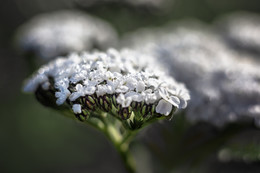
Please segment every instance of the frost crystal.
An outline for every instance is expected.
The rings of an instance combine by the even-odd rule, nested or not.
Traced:
[[[94,48],[105,49],[115,44],[117,39],[117,35],[113,28],[109,24],[102,20],[88,15],[82,12],[78,11],[59,11],[46,14],[42,14],[33,18],[25,24],[21,26],[17,33],[17,43],[19,47],[23,52],[30,53],[34,53],[38,57],[45,59],[49,59],[58,56],[67,54],[71,52],[77,51],[90,50]]]
[[[158,58],[158,63],[162,63],[168,67],[172,76],[177,80],[185,83],[191,94],[191,100],[186,115],[188,119],[193,122],[202,121],[206,121],[218,126],[222,126],[230,122],[254,119],[256,123],[260,116],[259,112],[255,108],[260,106],[260,72],[259,63],[242,55],[227,48],[222,40],[205,26],[198,24],[192,26],[184,24],[178,24],[178,27],[169,26],[163,29],[145,29],[132,34],[125,37],[123,44],[130,47],[146,53]],[[178,103],[178,106],[182,105],[186,106],[184,102],[180,99],[182,94],[179,94],[177,98],[168,95],[161,91],[161,97],[169,102]],[[159,103],[157,111],[163,112],[158,108],[163,107],[167,110],[167,104],[163,101]],[[183,97],[186,98],[185,93]]]
[[[55,94],[57,105],[69,104],[72,108],[75,114],[85,113],[87,111],[93,111],[99,109],[108,112],[117,113],[120,118],[125,119],[130,118],[132,111],[145,117],[148,115],[153,116],[172,115],[177,108],[185,108],[189,99],[189,93],[183,84],[178,83],[171,77],[163,73],[159,65],[153,64],[153,59],[136,52],[128,50],[123,50],[119,52],[114,49],[109,49],[106,53],[98,52],[92,53],[72,54],[66,58],[59,58],[40,68],[36,74],[30,79],[26,83],[23,91],[40,93],[44,99],[48,92]],[[49,85],[45,85],[46,81]],[[115,69],[115,62],[117,67]]]

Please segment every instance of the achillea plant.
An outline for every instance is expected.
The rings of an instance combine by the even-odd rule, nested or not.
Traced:
[[[128,150],[130,142],[137,132],[145,126],[152,122],[164,119],[171,119],[176,110],[185,108],[190,97],[188,92],[184,85],[177,82],[171,77],[163,73],[159,66],[153,63],[153,59],[135,52],[127,50],[119,52],[111,48],[105,53],[100,52],[92,53],[72,54],[66,58],[59,58],[40,68],[25,84],[24,91],[29,92],[34,92],[38,101],[44,105],[59,110],[69,117],[74,118],[91,125],[103,132],[114,145],[121,155],[126,165],[129,172],[134,172],[134,164]]]
[[[207,171],[203,170],[198,170],[197,172],[212,172],[212,166],[209,161],[215,156],[216,162],[230,161],[230,163],[240,161],[248,163],[259,163],[259,151],[260,103],[260,76],[259,61],[247,55],[241,53],[240,51],[226,46],[225,40],[208,27],[198,22],[185,21],[172,24],[162,28],[150,28],[139,30],[126,36],[123,41],[123,46],[127,46],[156,58],[158,64],[162,64],[168,68],[171,75],[177,80],[184,83],[191,93],[191,99],[187,108],[184,112],[184,116],[176,117],[175,126],[169,125],[170,131],[164,126],[155,128],[152,134],[146,136],[146,145],[155,156],[162,166],[160,166],[171,170],[163,172],[196,172],[195,170],[205,166],[209,168]],[[158,143],[152,141],[151,136],[158,139]],[[248,138],[243,137],[246,131]],[[172,155],[179,156],[173,158]],[[236,167],[231,170],[236,170]]]

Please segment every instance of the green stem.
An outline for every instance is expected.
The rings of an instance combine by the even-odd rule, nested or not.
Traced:
[[[120,129],[120,126],[118,126],[116,119],[110,119],[110,115],[112,117],[111,115],[106,114],[102,114],[98,116],[99,118],[91,118],[86,121],[86,123],[94,127],[103,132],[108,139],[112,142],[120,156],[123,162],[128,173],[134,173],[136,172],[135,167],[135,163],[133,158],[129,150],[129,146],[137,132],[138,131],[131,131],[128,129],[123,129],[125,130]]]
[[[128,143],[123,143],[120,145],[116,146],[116,148],[118,152],[121,157],[126,169],[128,173],[134,173],[136,172],[134,159],[130,153],[129,148],[129,143],[127,144]]]
[[[130,152],[129,147],[133,139],[137,132],[136,131],[134,132],[127,130],[126,130],[123,132],[120,131],[120,129],[116,128],[115,124],[110,124],[110,122],[106,122],[106,128],[107,126],[105,133],[106,135],[109,139],[114,145],[122,160],[128,173],[136,173],[135,166],[136,168],[134,159],[132,156]]]

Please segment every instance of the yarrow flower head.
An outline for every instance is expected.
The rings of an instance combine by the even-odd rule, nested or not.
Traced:
[[[122,122],[128,128],[133,130],[140,128],[146,123],[159,118],[171,118],[173,114],[176,110],[185,108],[189,99],[189,94],[184,85],[177,82],[171,77],[162,72],[159,65],[153,64],[153,59],[149,57],[133,51],[127,50],[118,51],[114,49],[109,49],[106,53],[99,52],[89,53],[85,52],[80,54],[72,54],[65,58],[59,58],[40,68],[34,76],[26,82],[24,89],[27,92],[35,92],[39,101],[45,105],[57,108],[66,107],[73,111],[73,112],[80,121],[85,121],[94,118],[100,118],[103,113],[111,115]]]
[[[74,10],[72,11],[67,10],[58,11],[46,14],[41,14],[33,18],[23,25],[18,29],[16,38],[17,46],[23,53],[29,53],[34,55],[44,60],[49,60],[58,56],[65,55],[71,52],[77,51],[90,50],[94,48],[101,49],[106,49],[111,46],[115,45],[117,41],[117,35],[115,31],[111,25],[106,22],[102,20],[79,11]]]
[[[242,55],[226,46],[224,41],[215,33],[206,26],[194,23],[192,26],[190,21],[189,24],[181,23],[174,24],[161,29],[147,29],[139,31],[127,36],[124,42],[124,46],[128,45],[130,47],[144,53],[149,54],[158,59],[158,64],[162,63],[170,68],[170,74],[177,80],[184,83],[190,91],[192,98],[185,113],[187,120],[194,123],[202,121],[221,127],[225,126],[230,123],[239,122],[247,123],[253,120],[258,127],[260,126],[259,120],[260,86],[259,78],[260,78],[259,62],[252,58]]]

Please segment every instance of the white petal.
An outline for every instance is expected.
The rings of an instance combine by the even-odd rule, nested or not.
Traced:
[[[121,104],[125,99],[125,96],[122,94],[120,94],[117,98],[117,102]]]
[[[61,92],[57,92],[55,93],[55,97],[59,99],[56,100],[57,105],[60,105],[64,103],[69,95],[71,94],[69,90],[67,89],[65,89],[65,90]]]
[[[147,94],[145,100],[147,104],[152,104],[156,102],[157,101],[157,97],[156,94]]]
[[[180,103],[179,107],[183,109],[187,107],[187,101],[181,98],[180,99]]]
[[[109,94],[113,94],[114,92],[114,90],[112,86],[108,85],[106,87],[106,93]]]
[[[137,84],[137,80],[135,79],[136,78],[130,77],[126,79],[126,85],[130,90],[134,90]]]
[[[143,81],[139,81],[137,84],[136,90],[137,92],[141,92],[145,90],[145,83]]]
[[[91,95],[94,94],[94,93],[96,89],[97,88],[93,86],[89,86],[85,88],[85,92],[83,92],[87,95]]]
[[[79,104],[74,104],[72,107],[74,113],[77,114],[81,113],[82,112],[81,107],[81,105]]]
[[[168,102],[163,99],[161,99],[156,107],[156,112],[167,116],[169,115],[172,109],[172,105]]]
[[[180,99],[178,97],[174,96],[170,96],[170,99],[168,100],[166,100],[174,106],[178,108],[179,108],[180,103]]]
[[[142,94],[131,91],[129,93],[128,91],[125,95],[126,98],[130,97],[132,101],[140,102],[144,100],[144,96]]]
[[[34,78],[34,79],[29,80],[25,86],[23,90],[26,92],[34,92],[37,88],[39,84],[43,82],[48,81],[48,77],[45,75],[36,75]]]
[[[76,92],[72,93],[69,97],[70,101],[74,101],[82,95],[78,92]]]
[[[76,88],[77,91],[82,91],[83,90],[83,86],[81,84],[77,84],[75,88]]]
[[[169,95],[166,89],[161,87],[160,89],[159,87],[159,94],[163,99],[168,100],[169,99]]]
[[[156,88],[158,87],[158,80],[157,80],[153,78],[149,78],[148,81],[147,86],[148,84],[148,87],[152,86]]]
[[[133,91],[128,91],[130,92],[125,93],[125,97],[130,97],[136,95],[137,95],[137,93]]]
[[[105,86],[101,85],[98,85],[97,88],[97,92],[96,90],[97,97],[102,96],[105,94],[106,94],[106,90]]]
[[[122,107],[129,107],[132,101],[133,100],[129,97],[127,98],[126,99],[123,104]]]
[[[128,91],[130,89],[126,86],[118,86],[118,88],[116,90],[117,93],[124,93]]]
[[[121,107],[126,107],[130,106],[130,105],[132,101],[132,99],[130,97],[126,98],[125,97],[123,94],[120,94],[117,98],[117,103],[121,104],[123,106]]]

